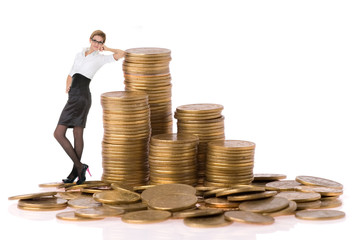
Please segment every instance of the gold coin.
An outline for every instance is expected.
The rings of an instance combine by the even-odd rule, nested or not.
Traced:
[[[204,200],[206,206],[208,206],[218,208],[234,208],[239,207],[240,203],[236,202],[230,202],[223,198],[209,198]]]
[[[147,189],[156,186],[154,185],[145,185],[143,186],[135,186],[134,185],[133,190],[137,192],[141,192]]]
[[[22,199],[18,201],[18,206],[22,207],[41,208],[46,209],[51,208],[66,207],[67,205],[67,200],[59,198],[53,197],[40,197],[42,198],[28,199]]]
[[[332,188],[343,189],[343,185],[337,182],[327,179],[318,177],[308,176],[297,176],[295,180],[305,185],[315,186],[319,186]]]
[[[321,199],[321,204],[320,208],[333,208],[338,207],[342,205],[342,201],[339,199]]]
[[[52,191],[50,192],[33,193],[28,194],[18,195],[9,197],[8,200],[13,200],[30,199],[42,197],[47,196],[53,196],[57,194],[57,192]]]
[[[109,100],[110,99],[115,100],[126,101],[130,101],[145,100],[147,97],[147,95],[143,93],[139,92],[135,92],[119,91],[114,91],[112,92],[108,92],[101,94],[101,98]]]
[[[156,144],[161,143],[166,143],[164,144],[171,143],[176,144],[193,143],[198,141],[198,137],[194,135],[186,134],[180,134],[175,133],[171,134],[166,134],[156,135],[151,138],[151,142],[155,142]]]
[[[258,213],[243,211],[228,211],[224,213],[226,219],[230,221],[234,221],[238,222],[254,224],[268,225],[274,223],[274,218],[270,216],[268,216]]]
[[[184,218],[184,223],[186,226],[200,228],[204,228],[221,227],[230,225],[232,222],[228,220],[226,220],[223,214],[219,215],[212,216],[198,217]]]
[[[277,197],[271,197],[265,199],[249,201],[242,202],[239,206],[240,210],[254,212],[261,213],[274,212],[285,208],[289,206],[289,200],[285,198]]]
[[[266,213],[262,213],[265,215],[268,215],[273,217],[280,216],[289,215],[293,215],[297,208],[297,203],[293,201],[289,201],[289,206],[285,208],[278,211]]]
[[[335,210],[304,210],[296,212],[295,217],[305,220],[331,220],[343,218],[345,217],[345,213],[341,211]]]
[[[193,104],[183,105],[176,108],[176,111],[179,112],[191,113],[196,112],[210,112],[219,111],[223,110],[223,106],[219,104],[212,104],[206,103],[202,103],[200,104]]]
[[[57,214],[56,213],[56,218],[61,220],[72,221],[87,221],[98,220],[100,219],[94,218],[87,218],[79,217],[75,215],[75,211],[68,211],[66,212],[61,212]],[[102,217],[101,219],[103,219]]]
[[[146,210],[148,208],[146,203],[138,202],[137,203],[121,204],[113,204],[115,205],[109,204],[104,204],[105,207],[110,208],[121,210],[123,210],[125,212],[137,211],[142,210]]]
[[[193,187],[185,184],[164,184],[160,185],[157,185],[153,187],[147,189],[142,192],[141,197],[143,201],[144,202],[148,202],[148,201],[156,196],[164,195],[168,194],[177,193],[181,193],[195,195],[196,191],[197,190]]]
[[[80,192],[58,192],[58,194],[60,198],[68,200],[78,198],[78,197],[82,197],[82,193]]]
[[[337,196],[338,196],[344,193],[342,189],[334,188],[323,187],[309,186],[299,186],[295,188],[297,189],[296,190],[303,192],[316,192],[320,194],[321,194],[322,197]]]
[[[257,174],[254,174],[254,181],[275,181],[279,180],[287,178],[286,177],[286,175],[282,174],[270,174],[261,173]]]
[[[45,183],[39,184],[39,187],[45,188],[49,187],[47,188],[55,187],[59,187],[64,183],[62,182],[52,182],[50,183]]]
[[[68,202],[68,206],[74,208],[78,209],[81,208],[89,208],[101,206],[102,204],[96,201],[90,196],[91,197],[81,197],[69,200]]]
[[[281,181],[276,181],[270,182],[266,184],[266,188],[267,190],[284,191],[295,191],[296,189],[296,187],[301,186],[301,183],[298,182],[293,180],[279,180]]]
[[[148,201],[147,203],[150,208],[158,210],[163,210],[175,212],[175,211],[179,211],[193,207],[197,202],[197,198],[196,196],[191,194],[175,193],[170,193],[172,194],[168,194],[161,196],[156,196]]]
[[[195,217],[203,217],[208,216],[219,215],[223,213],[224,212],[220,209],[200,209],[196,210],[187,210],[180,212],[174,212],[172,218],[176,219],[180,218]]]
[[[300,202],[297,202],[297,209],[295,210],[300,211],[298,210],[313,209],[320,208],[321,206],[321,201],[319,200],[315,200],[317,201]]]
[[[122,221],[128,223],[155,223],[164,221],[168,219],[171,215],[171,213],[167,211],[157,210],[142,210],[140,211],[136,211],[127,213],[122,216]]]
[[[211,148],[218,149],[227,149],[231,151],[232,150],[250,150],[255,148],[255,144],[253,142],[240,140],[225,140],[223,141],[215,141],[208,144],[210,145],[207,145]]]
[[[17,207],[22,210],[35,211],[55,211],[62,210],[66,208],[66,206],[52,207],[47,208],[37,207],[32,207],[20,206],[18,205]]]
[[[141,48],[132,48],[125,50],[127,56],[132,56],[136,55],[140,57],[148,55],[157,56],[164,56],[168,55],[169,56],[171,52],[171,50],[164,48],[148,47],[150,48],[143,47]]]
[[[99,219],[107,217],[116,217],[122,215],[124,212],[125,211],[121,209],[117,209],[105,207],[100,207],[99,207],[79,209],[75,211],[75,215],[79,217],[90,218],[99,218]]]
[[[118,189],[120,190],[107,191],[93,194],[93,198],[97,201],[103,203],[115,204],[122,203],[132,203],[136,202],[140,200],[140,195],[137,193],[128,190]]]
[[[238,195],[229,196],[227,197],[228,201],[242,201],[253,200],[267,198],[275,196],[277,193],[277,191],[263,191],[265,192],[252,193],[236,194]]]
[[[321,196],[319,193],[311,192],[307,192],[289,191],[284,191],[277,194],[277,197],[281,197],[297,202],[297,203],[302,202],[306,202],[318,200],[322,197]]]

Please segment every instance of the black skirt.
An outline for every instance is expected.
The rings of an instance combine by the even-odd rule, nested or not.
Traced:
[[[72,84],[68,94],[68,100],[62,112],[57,125],[64,125],[68,127],[68,128],[72,128],[76,126],[85,127],[88,113],[91,106],[91,95],[90,91],[89,86],[91,79],[88,78],[80,74],[77,73],[72,76]]]

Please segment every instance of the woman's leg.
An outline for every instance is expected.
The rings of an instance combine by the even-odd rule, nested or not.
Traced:
[[[80,161],[81,156],[83,147],[83,140],[82,142],[82,146],[80,155],[80,159],[78,156],[72,145],[65,135],[68,127],[63,125],[58,124],[54,132],[54,136],[59,143],[63,148],[68,155],[70,157],[74,164],[73,170],[80,172],[81,172],[82,167],[83,167]],[[78,145],[80,145],[79,142]]]
[[[83,136],[83,132],[84,128],[82,127],[80,127],[76,126],[78,127],[74,127],[73,131],[74,141],[74,150],[80,162],[81,162],[81,158],[83,150],[84,145]],[[70,179],[76,177],[74,176],[78,176],[76,169],[74,164],[71,172],[67,178]]]

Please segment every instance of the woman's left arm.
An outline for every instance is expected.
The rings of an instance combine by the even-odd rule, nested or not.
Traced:
[[[125,51],[118,49],[114,49],[110,48],[105,45],[103,45],[100,50],[103,51],[109,51],[114,53],[113,56],[115,60],[117,60],[124,57],[125,55]]]

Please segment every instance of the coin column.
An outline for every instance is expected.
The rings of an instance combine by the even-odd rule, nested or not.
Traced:
[[[163,184],[176,183],[193,185],[197,185],[197,165],[196,160],[198,140],[197,136],[190,134],[178,134],[174,133],[172,134],[164,134],[156,135],[151,138],[149,155],[150,177],[150,184]]]
[[[235,185],[251,184],[253,180],[254,155],[255,151],[255,145],[253,142],[237,140],[223,140],[219,141],[213,141],[208,144],[207,160],[206,165],[206,176],[204,184],[205,186],[222,187],[229,187]]]
[[[147,94],[138,92],[130,92],[118,91],[105,93],[101,95],[101,102],[103,109],[103,115],[104,135],[102,144],[103,172],[102,181],[123,183],[127,185],[146,185],[148,178],[148,147],[151,133],[150,122],[150,113]]]
[[[218,104],[190,104],[177,107],[174,117],[177,119],[177,123],[178,133],[189,134],[193,134],[198,136],[199,140],[197,160],[198,168],[198,182],[203,183],[205,175],[205,166],[208,142],[218,140],[224,140],[225,136],[224,131],[224,118],[221,114],[222,109],[223,111],[223,106]]]
[[[159,134],[172,133],[173,123],[171,105],[171,95],[172,97],[171,88],[172,88],[171,81],[171,76],[169,70],[169,63],[171,59],[170,50],[162,48],[133,48],[127,50],[124,62],[123,63],[123,68],[125,80],[125,90],[130,91],[141,91],[147,93],[149,97],[149,102],[151,114],[151,120],[152,136]]]

